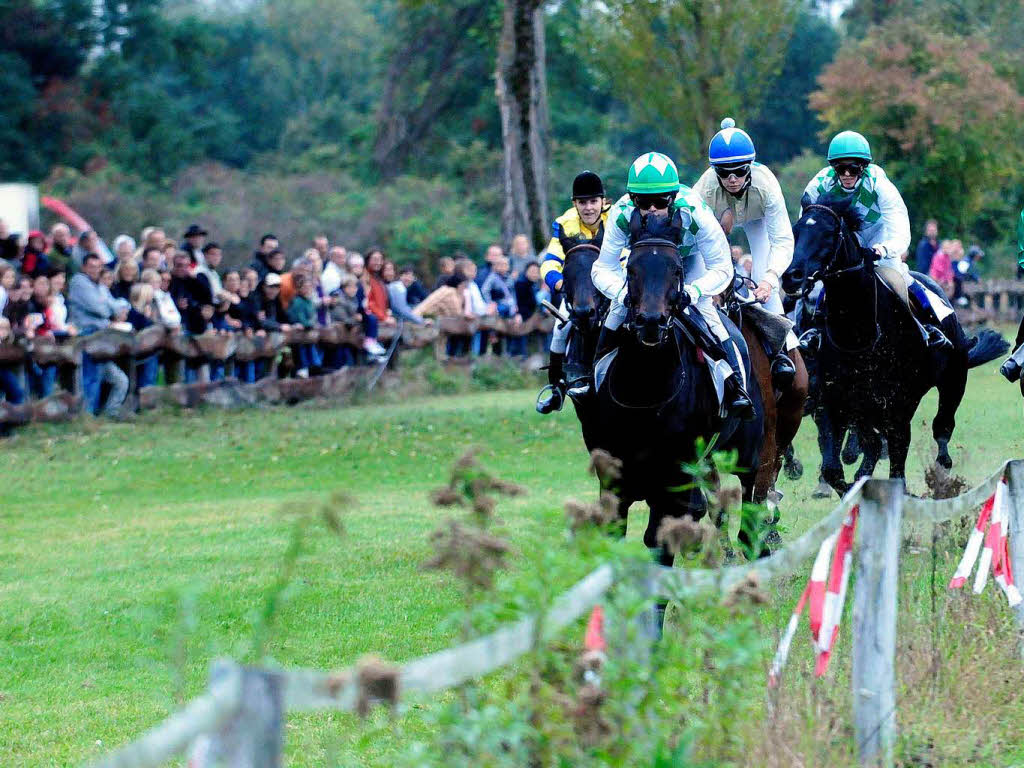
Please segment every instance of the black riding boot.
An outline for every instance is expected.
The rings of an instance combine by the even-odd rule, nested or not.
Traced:
[[[914,317],[920,325],[925,342],[929,349],[936,351],[946,351],[953,347],[952,342],[940,328],[940,321],[929,303],[923,287],[915,281],[908,286],[909,303]]]
[[[794,379],[796,374],[796,370],[795,366],[785,350],[781,350],[771,359],[771,374],[773,386],[776,390],[783,391],[788,390]]]
[[[537,413],[546,414],[561,410],[564,400],[563,366],[565,355],[560,353],[551,352],[548,369],[548,378],[549,384],[542,389],[537,398],[536,407]]]
[[[725,398],[729,414],[737,417],[744,421],[751,421],[757,416],[751,399],[743,387],[744,371],[742,359],[737,355],[734,345],[729,339],[724,342],[719,342],[720,349],[733,371],[732,375],[727,378],[725,384]]]
[[[575,400],[583,397],[590,392],[593,375],[593,361],[584,359],[583,350],[584,344],[578,333],[574,331],[569,340],[565,358],[565,381],[566,393]]]

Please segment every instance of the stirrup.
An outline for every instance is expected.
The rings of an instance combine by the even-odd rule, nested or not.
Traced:
[[[538,413],[543,414],[547,414],[561,410],[564,403],[564,397],[560,387],[549,384],[544,386],[538,394],[535,407]]]
[[[590,377],[581,377],[576,379],[567,385],[566,394],[574,400],[577,400],[587,395],[592,389]]]
[[[821,331],[816,328],[810,328],[802,333],[798,340],[799,346],[802,352],[810,356],[814,356],[820,350],[821,342]]]
[[[1005,361],[999,369],[999,373],[1011,383],[1015,382],[1021,377],[1022,367],[1011,357]]]
[[[771,366],[771,377],[774,388],[781,391],[786,390],[791,386],[796,374],[796,369],[791,359],[784,352],[780,352],[772,359]]]

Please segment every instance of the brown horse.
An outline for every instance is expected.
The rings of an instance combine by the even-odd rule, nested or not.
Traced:
[[[787,352],[796,370],[793,381],[785,391],[776,392],[773,386],[770,369],[771,364],[763,342],[743,306],[745,302],[737,293],[737,285],[743,282],[738,278],[723,296],[726,312],[741,330],[749,351],[752,376],[758,381],[764,408],[764,436],[753,491],[753,503],[767,503],[774,515],[774,522],[778,521],[776,481],[782,468],[784,457],[797,433],[802,420],[809,389],[808,372],[798,349]],[[770,539],[766,543],[773,548],[780,542],[773,524],[769,532]]]

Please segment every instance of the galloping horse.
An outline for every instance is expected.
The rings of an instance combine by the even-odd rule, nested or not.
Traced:
[[[574,246],[566,252],[562,273],[563,289],[567,311],[572,323],[566,357],[566,376],[569,381],[581,377],[584,372],[575,370],[584,361],[589,372],[589,363],[593,360],[601,322],[608,305],[608,299],[594,287],[591,277],[591,269],[600,252],[598,247],[588,242]],[[598,424],[592,416],[594,398],[590,394],[580,398],[573,398],[574,409],[581,424],[585,444],[590,451],[596,446],[596,431]]]
[[[753,307],[754,302],[746,285],[747,278],[736,276],[732,285],[723,295],[724,305],[730,318],[741,330],[748,349],[753,377],[757,380],[764,409],[764,437],[752,494],[753,503],[763,503],[768,499],[803,418],[805,405],[808,395],[808,372],[799,351],[795,349],[788,353],[796,369],[796,373],[789,387],[784,391],[776,393],[772,381],[770,360],[755,327],[756,311]]]
[[[705,501],[699,489],[685,487],[693,481],[683,464],[695,462],[698,438],[721,449],[737,448],[739,466],[752,470],[757,463],[762,441],[763,410],[757,388],[747,391],[755,405],[756,419],[745,423],[735,418],[721,419],[717,390],[701,350],[686,325],[678,319],[688,300],[682,291],[683,265],[674,243],[652,238],[634,245],[627,264],[628,311],[623,342],[613,354],[597,362],[595,416],[600,422],[599,446],[623,462],[618,514],[624,522],[632,502],[645,499],[650,508],[650,519],[644,535],[645,545],[655,550],[657,531],[663,518],[690,515],[696,520],[705,514]],[[753,498],[754,473],[748,470],[740,475],[745,501]],[[754,529],[744,521],[740,537],[750,555],[766,554],[746,539],[746,531]],[[671,566],[674,558],[663,549],[658,554],[660,563]]]
[[[848,429],[856,429],[865,455],[855,477],[871,476],[880,456],[882,435],[888,442],[891,478],[903,478],[911,436],[911,420],[924,394],[935,385],[939,392],[938,409],[931,426],[938,448],[936,461],[946,469],[953,465],[947,448],[955,425],[955,414],[965,391],[968,369],[997,358],[1008,346],[994,331],[983,330],[976,339],[965,340],[956,319],[947,322],[947,333],[959,334],[953,349],[939,358],[927,346],[904,298],[887,286],[903,279],[898,276],[884,283],[875,268],[876,252],[861,246],[856,235],[862,221],[847,200],[807,206],[794,227],[795,247],[793,262],[782,279],[787,292],[807,291],[819,279],[825,286],[823,339],[819,356],[821,406],[815,413],[823,455],[822,473],[828,483],[841,495],[849,488],[839,457],[842,437]]]

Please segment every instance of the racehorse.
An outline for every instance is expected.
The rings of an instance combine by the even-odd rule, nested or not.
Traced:
[[[562,271],[563,291],[569,318],[572,322],[566,355],[566,378],[570,383],[589,372],[589,363],[593,360],[601,322],[609,302],[594,286],[591,277],[591,270],[600,253],[600,248],[588,242],[573,247],[566,252]],[[593,410],[593,396],[586,395],[580,398],[573,397],[573,404],[582,429],[584,441],[589,451],[596,447],[597,421],[590,416]]]
[[[739,466],[752,469],[758,460],[762,441],[763,409],[757,388],[747,390],[755,406],[755,419],[745,423],[736,418],[721,419],[717,389],[698,341],[698,333],[679,319],[689,300],[682,288],[683,264],[676,245],[667,240],[649,239],[638,242],[632,249],[627,266],[627,315],[617,350],[595,363],[595,416],[600,424],[598,446],[623,462],[619,496],[619,518],[624,522],[632,502],[646,500],[651,512],[643,540],[649,549],[657,550],[657,532],[664,518],[690,516],[696,521],[706,513],[706,501],[684,465],[698,461],[696,446],[698,439],[722,449],[737,448]],[[757,529],[745,519],[741,529],[741,540],[750,556],[766,554],[746,538],[746,531]],[[744,500],[752,500],[755,482],[753,471],[740,472]],[[662,547],[657,553],[660,564],[671,565],[674,557]]]
[[[996,358],[1009,346],[995,331],[983,330],[976,339],[966,340],[954,314],[942,326],[954,343],[953,349],[940,356],[928,348],[904,298],[887,286],[903,280],[898,276],[885,282],[875,268],[877,253],[860,245],[856,235],[862,221],[848,200],[808,205],[794,227],[795,246],[793,262],[782,279],[787,293],[806,292],[819,279],[825,285],[823,336],[819,357],[821,407],[815,412],[823,453],[822,475],[841,496],[849,487],[839,458],[842,437],[847,429],[856,429],[864,455],[855,477],[871,476],[880,457],[882,436],[888,441],[891,478],[903,478],[911,436],[911,420],[924,394],[935,385],[939,393],[938,409],[931,426],[938,447],[936,461],[948,470],[953,464],[947,447],[955,426],[955,414],[965,391],[968,370]]]
[[[723,303],[730,318],[741,330],[748,349],[753,377],[758,383],[764,410],[764,436],[752,493],[753,503],[765,503],[774,487],[785,458],[791,454],[792,443],[802,420],[809,387],[808,372],[798,349],[791,350],[788,354],[797,372],[786,391],[776,392],[772,380],[770,359],[755,327],[759,314],[753,306],[755,302],[747,286],[748,278],[736,276],[730,288],[723,293]],[[777,522],[776,503],[773,498],[770,502]],[[777,532],[770,532],[777,538]]]

